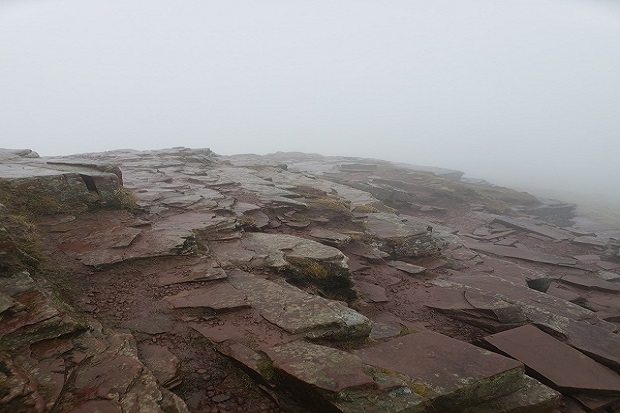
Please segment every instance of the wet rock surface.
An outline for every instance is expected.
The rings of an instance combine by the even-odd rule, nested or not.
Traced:
[[[438,169],[434,171],[380,161],[298,154],[218,156],[206,149],[176,148],[158,151],[117,151],[49,159],[28,150],[0,151],[0,351],[0,411],[23,412],[396,412],[616,412],[620,404],[619,273],[618,241],[569,226],[575,212],[571,205],[538,203],[534,197],[504,188],[459,181],[463,173]]]

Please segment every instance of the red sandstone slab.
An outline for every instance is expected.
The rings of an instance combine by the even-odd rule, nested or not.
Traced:
[[[600,261],[595,264],[597,265],[601,268],[608,271],[616,270],[616,269],[620,268],[620,264],[612,262],[604,261]]]
[[[401,261],[390,261],[386,263],[392,267],[412,275],[419,274],[425,272],[427,268],[420,266],[411,264]]]
[[[408,376],[415,387],[421,388],[424,397],[430,399],[457,394],[462,398],[461,403],[479,403],[486,399],[500,397],[518,389],[522,384],[522,364],[517,361],[482,349],[461,341],[427,330],[421,330],[414,333],[387,341],[355,352],[364,363],[390,371]],[[501,390],[496,389],[498,382],[502,382]]]
[[[566,231],[543,224],[542,225],[531,219],[527,218],[516,218],[497,216],[493,222],[497,222],[510,227],[532,232],[557,240],[564,240],[572,238],[571,234]]]
[[[296,341],[266,350],[267,355],[273,362],[273,367],[303,382],[323,390],[336,393],[348,389],[371,388],[376,386],[374,380],[364,371],[362,362],[357,356],[332,348],[300,341]]]
[[[246,295],[227,283],[222,282],[206,287],[183,291],[173,296],[163,298],[171,304],[173,308],[209,308],[217,311],[230,310],[249,307]]]
[[[519,248],[469,241],[464,244],[471,249],[485,252],[500,256],[519,259],[536,262],[555,265],[573,266],[578,263],[575,259],[556,256],[524,248]]]
[[[521,327],[485,337],[485,341],[502,352],[522,362],[529,368],[545,379],[558,389],[563,390],[614,395],[620,395],[620,376],[610,369],[596,362],[579,351],[559,341],[535,327],[530,325]]]
[[[367,299],[373,302],[378,303],[388,302],[389,300],[386,294],[385,288],[381,287],[381,286],[362,281],[355,282],[356,287],[362,296]]]
[[[563,275],[565,276],[558,277],[557,280],[562,283],[576,286],[585,289],[592,290],[596,290],[615,293],[620,293],[620,284],[603,280],[597,277],[585,276]]]

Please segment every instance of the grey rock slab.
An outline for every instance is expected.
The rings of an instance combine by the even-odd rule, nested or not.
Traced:
[[[557,388],[566,391],[574,391],[615,395],[620,395],[620,377],[617,373],[593,360],[577,350],[559,341],[535,327],[530,325],[520,327],[485,337],[484,341],[506,354],[519,360]]]
[[[582,237],[577,237],[572,240],[573,243],[581,244],[590,246],[599,247],[605,247],[607,244],[607,240],[605,239],[595,237],[591,236],[580,236]]]
[[[16,304],[14,300],[8,295],[0,291],[0,313],[4,312],[12,307]]]
[[[620,373],[620,335],[617,334],[618,327],[611,323],[604,323],[610,326],[610,329],[606,329],[601,326],[595,325],[580,321],[570,320],[564,320],[557,318],[549,322],[544,320],[535,323],[542,328],[547,328],[563,337],[566,343],[599,362],[607,366]]]
[[[283,381],[294,393],[317,411],[330,411],[346,413],[370,413],[374,412],[391,413],[419,413],[425,411],[423,399],[409,389],[403,381],[389,375],[369,369],[357,356],[340,350],[300,341],[290,343],[268,349],[266,353],[271,360],[278,375],[287,379]]]
[[[481,327],[488,331],[500,331],[505,329],[510,326],[519,326],[529,321],[519,306],[508,302],[484,291],[470,290],[459,291],[455,289],[449,290],[445,290],[433,291],[427,302],[423,302],[425,306],[436,310],[451,317],[467,323]]]
[[[583,289],[590,290],[595,290],[614,293],[620,293],[620,284],[603,280],[597,277],[568,275],[564,275],[553,279],[555,279],[561,283],[575,286]]]
[[[273,367],[299,380],[323,390],[337,393],[347,389],[352,389],[376,386],[374,380],[363,371],[363,364],[359,357],[346,352],[328,347],[300,341],[296,341],[268,349],[266,353],[273,363]]]
[[[227,282],[246,295],[251,306],[259,311],[265,319],[292,334],[305,333],[311,333],[320,336],[331,335],[335,338],[344,338],[363,337],[368,335],[370,330],[370,323],[368,319],[355,311],[336,303],[306,293],[294,287],[280,284],[239,271],[231,271]]]
[[[420,274],[428,270],[424,267],[411,264],[401,261],[388,261],[387,264],[392,267],[409,274],[414,275]]]
[[[249,303],[245,294],[244,294],[226,282],[222,282],[200,288],[182,291],[180,293],[164,298],[174,308],[208,308],[217,311],[232,310],[249,307]]]
[[[372,262],[383,262],[383,259],[389,257],[389,254],[366,244],[356,243],[351,245],[347,249],[347,251],[352,254],[365,258]]]
[[[253,265],[260,266],[281,267],[290,266],[289,259],[307,260],[330,263],[347,270],[347,257],[337,249],[314,241],[290,235],[282,234],[250,233],[246,233],[239,244],[224,246],[214,246],[213,251],[221,256],[221,260],[235,262],[247,262],[252,261]]]
[[[563,266],[573,266],[577,264],[576,259],[561,257],[543,253],[533,250],[522,248],[518,248],[507,246],[503,246],[495,244],[490,244],[471,241],[467,241],[466,246],[471,249],[504,257],[520,259],[535,262]]]
[[[153,373],[159,382],[165,387],[170,388],[174,387],[180,383],[180,379],[178,376],[178,370],[180,366],[180,362],[176,356],[172,353],[168,347],[151,344],[144,344],[139,347],[140,353],[140,357],[143,362]]]
[[[309,235],[315,238],[328,243],[333,243],[337,245],[341,245],[350,242],[351,238],[350,236],[337,232],[322,228],[314,228],[310,231]]]
[[[620,283],[620,274],[612,272],[606,271],[597,271],[596,276],[606,281],[608,281],[616,283]]]
[[[569,303],[565,301],[531,289],[524,285],[520,285],[503,279],[500,277],[488,275],[461,275],[459,276],[451,277],[449,281],[431,281],[436,285],[459,288],[468,287],[481,291],[509,303],[518,305],[526,315],[532,313],[536,314],[541,313],[551,316],[556,315],[565,317],[576,320],[588,320],[596,323],[596,318],[593,312],[579,306]]]
[[[555,413],[560,405],[561,394],[532,378],[525,376],[523,387],[512,393],[465,410],[461,413],[495,413],[499,412],[504,413]]]
[[[375,237],[380,243],[379,248],[396,258],[401,257],[422,257],[436,255],[438,252],[437,242],[427,224],[408,216],[399,216],[394,214],[384,213],[369,213],[365,221],[369,233]]]
[[[227,276],[226,272],[222,268],[216,267],[210,267],[206,268],[195,268],[186,273],[180,274],[165,274],[159,277],[157,281],[157,285],[162,286],[196,282],[213,281],[225,279]]]
[[[517,228],[526,231],[532,232],[557,240],[567,240],[573,238],[572,234],[558,228],[543,224],[540,224],[536,221],[530,218],[516,218],[500,216],[495,216],[494,221],[512,228]]]
[[[259,210],[255,211],[251,211],[247,212],[242,216],[241,220],[247,219],[252,226],[262,229],[268,227],[270,222],[270,218],[263,212]]]
[[[604,270],[609,271],[611,271],[616,270],[620,268],[620,264],[619,263],[604,261],[599,261],[595,264]]]
[[[379,238],[385,239],[409,237],[414,236],[423,235],[427,233],[427,225],[420,223],[416,221],[412,221],[394,214],[384,213],[368,213],[366,220],[369,231]]]
[[[601,260],[601,256],[594,254],[588,254],[584,255],[577,255],[572,257],[584,263],[595,263]]]
[[[518,390],[523,384],[523,365],[517,361],[482,349],[458,340],[426,330],[420,330],[411,334],[386,341],[374,346],[355,351],[364,363],[404,376],[409,383],[411,388],[441,411],[461,411],[465,407],[480,403],[485,400],[495,399]]]

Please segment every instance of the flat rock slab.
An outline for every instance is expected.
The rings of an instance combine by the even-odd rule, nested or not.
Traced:
[[[428,270],[424,267],[411,264],[401,261],[390,261],[386,263],[392,267],[409,274],[414,275],[422,273]]]
[[[373,302],[377,303],[381,303],[388,302],[389,300],[386,294],[385,288],[377,285],[362,281],[355,282],[356,287],[362,296],[367,299]]]
[[[490,294],[496,298],[521,307],[525,314],[540,313],[547,313],[551,316],[562,316],[576,320],[595,320],[594,312],[546,294],[536,291],[525,286],[508,281],[500,277],[488,275],[472,275],[470,276],[461,276],[451,277],[449,281],[445,281],[437,280],[432,282],[438,285],[451,288],[464,289],[471,288],[485,292]]]
[[[529,368],[560,390],[613,395],[620,395],[620,376],[610,369],[596,362],[579,351],[559,341],[535,327],[530,325],[521,327],[485,337],[484,341],[506,354],[522,362]]]
[[[339,245],[340,244],[344,244],[348,243],[351,239],[351,237],[347,235],[333,231],[321,228],[314,228],[310,231],[309,235],[322,241]]]
[[[175,308],[208,308],[217,311],[233,310],[250,306],[246,295],[229,284],[224,282],[205,287],[183,291],[175,295],[163,298]]]
[[[203,325],[196,323],[189,323],[190,327],[212,342],[215,343],[221,343],[228,340],[239,340],[243,338],[247,331],[236,326],[227,324],[211,326],[207,325]]]
[[[593,290],[616,293],[620,293],[620,284],[603,280],[597,277],[583,276],[566,275],[556,278],[557,281],[562,283],[571,285],[582,288],[582,289]]]
[[[461,413],[495,413],[499,412],[506,413],[554,413],[560,404],[561,394],[532,378],[524,376],[525,385],[520,389],[510,394],[494,400],[480,404],[470,409],[466,409]]]
[[[234,263],[248,263],[256,267],[265,266],[277,268],[285,267],[290,265],[290,260],[318,261],[333,264],[344,269],[348,268],[346,264],[347,259],[340,250],[315,241],[285,234],[246,233],[243,238],[238,244],[220,245],[213,245],[213,252],[223,261]]]
[[[266,351],[267,356],[272,360],[274,368],[278,369],[299,380],[321,389],[336,393],[346,389],[372,387],[376,384],[371,377],[363,371],[363,364],[359,357],[336,349],[300,341],[296,341],[284,345],[272,348]]]
[[[149,344],[140,346],[140,357],[143,362],[153,373],[157,379],[164,387],[171,388],[181,383],[177,375],[180,363],[177,357],[170,351],[168,347],[164,346]]]
[[[162,286],[186,283],[197,282],[212,281],[224,279],[228,276],[227,275],[224,269],[217,267],[211,268],[200,268],[192,269],[190,272],[181,274],[165,274],[159,277],[157,281],[157,285]]]
[[[424,399],[410,390],[402,380],[384,373],[374,372],[373,377],[368,373],[372,370],[366,366],[358,356],[336,349],[300,341],[296,341],[266,350],[266,354],[272,361],[274,369],[287,379],[285,383],[303,399],[317,411],[324,411],[348,413],[420,413],[425,411]],[[383,376],[376,381],[378,375]]]
[[[500,217],[499,216],[494,218],[494,222],[502,224],[506,226],[532,232],[557,240],[565,240],[573,238],[571,234],[563,230],[546,225],[537,223],[536,221],[529,218],[522,218]]]
[[[554,325],[554,329],[566,337],[566,343],[584,353],[599,362],[611,368],[620,373],[620,336],[617,332],[617,325],[603,322],[602,325],[593,325],[586,322],[571,320],[562,320]],[[546,327],[550,324],[548,323],[541,323]],[[609,327],[609,329],[602,328]]]
[[[543,253],[525,248],[519,248],[494,244],[483,243],[471,241],[467,241],[466,246],[471,249],[488,253],[504,257],[521,259],[523,260],[547,264],[566,266],[573,266],[577,264],[577,260],[570,258],[566,258]]]
[[[612,271],[620,268],[620,264],[613,262],[604,261],[600,261],[595,264],[604,270],[608,271]]]
[[[294,287],[280,284],[239,271],[231,271],[228,281],[240,292],[246,295],[251,306],[260,311],[262,317],[291,334],[308,333],[315,333],[319,330],[329,330],[333,333],[344,338],[351,338],[363,336],[368,336],[371,328],[369,320],[355,311],[336,303],[306,293]]]
[[[573,239],[572,242],[575,243],[580,244],[597,247],[605,247],[607,244],[607,240],[591,236],[581,236]]]
[[[149,314],[148,316],[129,319],[122,324],[123,327],[134,331],[152,335],[160,334],[173,331],[174,329],[174,322],[168,318],[158,314]]]
[[[383,213],[369,213],[367,216],[366,221],[369,231],[377,237],[381,239],[387,239],[409,237],[428,234],[428,225],[412,219],[408,219],[408,217],[402,217],[395,214]]]
[[[347,251],[352,254],[366,259],[372,262],[382,262],[384,258],[388,257],[389,254],[367,244],[356,243],[347,247]]]
[[[501,397],[519,389],[523,383],[523,365],[517,361],[482,349],[461,341],[427,330],[421,330],[414,333],[387,341],[372,347],[359,350],[355,352],[364,363],[399,374],[407,376],[413,390],[428,400],[442,399],[442,403],[449,403],[452,398],[458,399],[461,407],[480,403],[482,401]]]

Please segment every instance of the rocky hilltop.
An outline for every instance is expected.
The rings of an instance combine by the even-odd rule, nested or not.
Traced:
[[[571,205],[542,203],[531,195],[477,181],[464,181],[460,172],[363,159],[289,153],[219,156],[207,149],[177,148],[143,152],[127,150],[44,159],[29,150],[1,150],[0,160],[0,412],[108,413],[265,412],[477,412],[620,412],[620,260],[617,240],[578,230],[570,224],[575,209]]]

